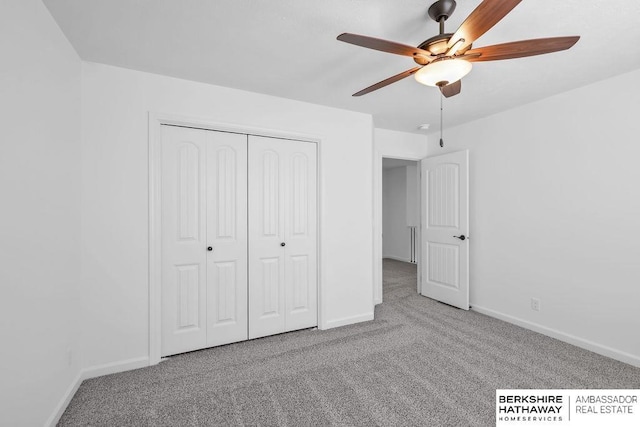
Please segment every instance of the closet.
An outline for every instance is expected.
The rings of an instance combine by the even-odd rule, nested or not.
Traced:
[[[317,326],[317,176],[316,143],[164,125],[162,129],[161,179],[162,281],[161,289],[162,313],[161,355],[165,356],[310,327]]]

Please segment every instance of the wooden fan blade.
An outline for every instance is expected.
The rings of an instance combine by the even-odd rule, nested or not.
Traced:
[[[516,6],[522,1],[520,0],[484,0],[465,20],[450,39],[447,46],[451,48],[458,40],[463,39],[457,50],[460,50],[470,45],[509,13]]]
[[[405,78],[413,74],[423,67],[419,66],[403,72],[391,77],[379,82],[360,91],[351,96],[357,97],[355,96],[361,96],[396,82]]]
[[[567,37],[562,37],[535,39],[513,42],[471,49],[464,54],[469,55],[480,54],[480,56],[472,57],[466,60],[473,62],[489,61],[509,59],[538,55],[560,51],[569,49],[579,40],[580,36],[569,36]]]
[[[432,60],[430,51],[428,51],[407,45],[381,39],[360,35],[348,33],[343,33],[337,37],[337,40],[363,47],[399,55],[408,56],[418,56],[423,57],[428,61]]]
[[[459,80],[455,82],[447,85],[440,88],[441,92],[444,96],[448,98],[456,95],[460,93],[461,91],[461,80]]]

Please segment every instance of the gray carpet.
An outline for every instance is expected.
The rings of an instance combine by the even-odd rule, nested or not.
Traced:
[[[415,265],[384,260],[384,303],[376,308],[374,321],[325,331],[305,330],[176,356],[156,366],[88,380],[83,383],[59,422],[59,426],[159,426],[240,425],[441,426],[494,426],[495,392],[496,388],[640,388],[640,369],[595,354],[544,336],[474,312],[465,312],[416,295]]]

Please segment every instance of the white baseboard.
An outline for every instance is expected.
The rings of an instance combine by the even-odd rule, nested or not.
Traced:
[[[83,369],[83,380],[97,377],[141,368],[149,366],[149,358],[145,356],[121,361],[104,364]]]
[[[353,316],[346,317],[341,319],[327,321],[324,325],[322,329],[325,330],[357,323],[373,320],[374,318],[374,312],[367,313]]]
[[[122,361],[105,364],[82,369],[78,374],[73,382],[69,387],[58,405],[47,421],[45,425],[53,427],[57,424],[73,397],[84,380],[110,374],[122,372],[149,366],[149,357],[139,357]]]
[[[472,310],[485,315],[505,321],[559,340],[613,359],[638,367],[640,367],[640,357],[635,355],[611,348],[585,339],[550,328],[487,308],[477,306],[472,304]]]
[[[57,424],[79,387],[83,380],[82,377],[82,371],[80,371],[70,385],[60,401],[47,421],[46,420],[45,426],[53,427]]]
[[[392,255],[383,255],[383,259],[386,258],[403,262],[409,263],[411,262],[409,258],[405,258]]]

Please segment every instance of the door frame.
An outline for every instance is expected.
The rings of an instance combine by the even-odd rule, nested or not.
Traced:
[[[427,156],[426,147],[426,143],[424,148],[419,150],[411,150],[403,149],[401,145],[391,148],[383,147],[374,143],[373,166],[373,186],[374,220],[373,241],[374,245],[373,256],[373,297],[374,305],[382,304],[383,300],[382,249],[382,177],[383,173],[382,164],[383,158],[388,158],[415,161],[420,165],[420,161]],[[420,285],[422,269],[422,264],[421,253],[419,253],[417,267],[417,286],[416,291],[418,291]],[[420,214],[420,234],[421,236],[422,219]]]
[[[316,189],[317,207],[317,267],[316,271],[317,279],[317,321],[319,329],[324,329],[324,322],[325,316],[323,310],[324,305],[322,287],[322,254],[321,250],[322,242],[321,234],[322,224],[322,171],[321,162],[322,138],[318,136],[280,130],[231,123],[217,122],[206,119],[166,113],[148,112],[148,221],[149,227],[148,231],[149,241],[148,253],[149,261],[148,269],[149,325],[149,366],[157,364],[161,361],[161,258],[161,220],[162,216],[161,205],[161,159],[162,125],[169,125],[214,131],[244,134],[315,143],[317,152],[317,185]]]

